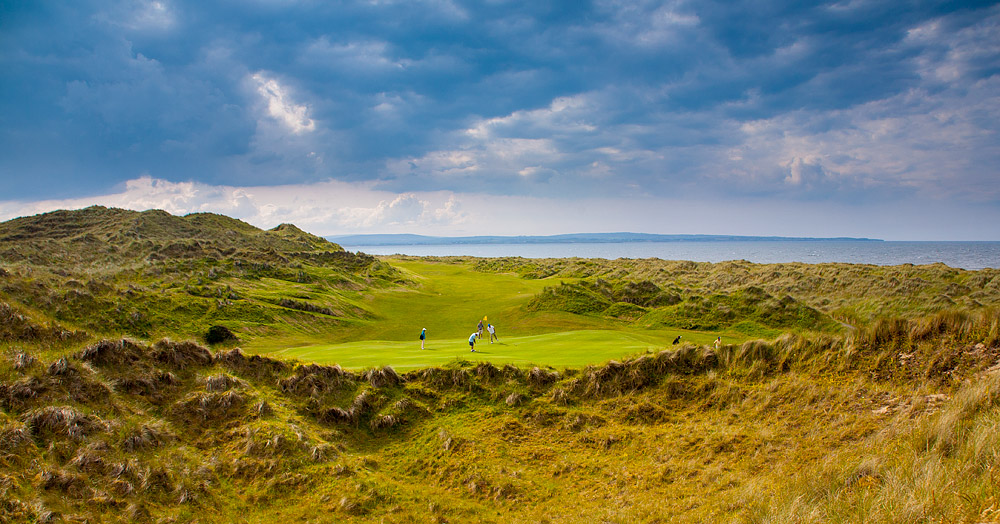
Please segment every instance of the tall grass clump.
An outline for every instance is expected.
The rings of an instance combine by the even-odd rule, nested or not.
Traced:
[[[946,339],[961,343],[982,343],[988,346],[1000,345],[1000,309],[988,308],[980,311],[947,310],[914,319],[894,318],[880,318],[857,333],[855,340],[859,345],[870,348],[894,347],[898,348],[929,340]]]
[[[995,425],[1000,414],[1000,372],[991,372],[979,377],[958,392],[946,410],[942,411],[932,423],[922,429],[919,435],[922,442],[919,447],[923,450],[936,452],[946,457],[961,456],[962,462],[977,470],[986,470],[994,465],[996,459],[1000,458],[1000,426]]]
[[[979,376],[963,387],[933,415],[915,420],[913,409],[901,411],[893,418],[884,420],[880,431],[876,432],[859,447],[849,448],[829,455],[824,461],[792,474],[769,486],[753,483],[744,487],[742,522],[850,522],[883,523],[934,522],[994,522],[1000,519],[1000,412],[1000,373],[993,372]],[[771,476],[761,482],[774,482]]]

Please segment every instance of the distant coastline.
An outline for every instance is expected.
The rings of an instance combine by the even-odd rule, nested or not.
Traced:
[[[747,236],[726,235],[674,234],[652,234],[620,232],[622,233],[587,233],[538,236],[480,236],[446,237],[409,234],[372,234],[329,236],[324,238],[343,245],[360,246],[403,246],[426,245],[480,245],[503,244],[574,244],[597,243],[686,242],[757,242],[764,241],[775,242],[828,241],[883,242],[879,239],[846,237],[821,238],[813,237]]]
[[[948,241],[881,241],[845,239],[753,239],[740,236],[740,240],[702,240],[590,242],[576,241],[553,242],[416,244],[358,244],[339,242],[347,251],[358,251],[373,255],[400,255],[433,257],[464,256],[487,258],[503,257],[548,258],[638,259],[649,258],[715,263],[731,260],[743,260],[754,263],[839,263],[889,265],[913,264],[918,265],[942,263],[952,267],[973,270],[988,268],[1000,268],[1000,242]]]

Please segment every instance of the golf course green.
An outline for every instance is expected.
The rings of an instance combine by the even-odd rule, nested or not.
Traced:
[[[517,275],[477,272],[470,264],[421,260],[394,259],[389,262],[415,283],[411,286],[375,290],[364,298],[364,307],[375,314],[375,318],[346,323],[333,333],[323,332],[313,336],[262,337],[245,346],[250,352],[325,364],[338,364],[347,369],[359,369],[389,365],[400,371],[445,364],[459,359],[526,366],[578,367],[665,349],[680,334],[684,342],[708,344],[721,334],[727,343],[742,341],[745,337],[735,333],[702,332],[679,329],[643,329],[628,323],[602,317],[549,311],[529,311],[524,307],[536,293],[548,286],[558,285],[561,279],[525,279]],[[475,353],[470,350],[468,339],[481,319],[495,326],[500,341],[490,344],[487,332],[477,343]],[[427,328],[426,349],[420,350],[419,332]]]

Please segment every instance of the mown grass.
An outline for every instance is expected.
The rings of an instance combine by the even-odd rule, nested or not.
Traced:
[[[472,271],[468,264],[414,260],[392,261],[415,286],[374,290],[363,306],[374,318],[345,323],[336,330],[313,337],[299,335],[262,337],[244,345],[248,351],[323,363],[336,363],[351,369],[388,365],[401,370],[442,365],[457,358],[498,363],[533,364],[557,367],[582,366],[665,348],[679,335],[687,342],[708,344],[722,333],[658,326],[654,329],[640,327],[613,318],[579,315],[561,311],[532,311],[525,307],[540,291],[554,282],[544,279],[524,279],[512,274],[492,274]],[[490,345],[488,336],[478,342],[475,353],[471,352],[467,340],[482,318],[496,326],[500,343]],[[723,334],[726,342],[740,342],[747,336],[736,329]],[[425,350],[421,351],[418,336],[423,327],[428,334]]]
[[[510,364],[521,366],[539,365],[560,368],[583,366],[661,350],[670,345],[669,337],[683,333],[683,337],[693,343],[708,344],[715,338],[715,334],[675,330],[667,332],[633,332],[606,330],[585,330],[522,336],[505,336],[493,344],[489,343],[488,336],[477,343],[475,352],[471,352],[466,338],[446,340],[429,340],[422,351],[418,341],[364,341],[327,345],[302,346],[269,352],[272,356],[326,364],[338,364],[348,369],[361,369],[388,365],[400,371],[445,365],[458,359],[473,362],[490,362],[497,365]]]

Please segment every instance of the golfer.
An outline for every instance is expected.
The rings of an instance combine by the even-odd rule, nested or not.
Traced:
[[[471,351],[471,352],[475,352],[474,346],[478,335],[478,332],[474,332],[470,335],[469,339],[469,343]]]
[[[487,331],[489,332],[490,336],[490,343],[492,344],[494,339],[499,340],[495,333],[495,328],[492,324],[488,324],[487,327]]]
[[[421,350],[424,350],[424,346],[426,337],[426,328],[422,328],[422,330],[419,337],[421,342]]]

